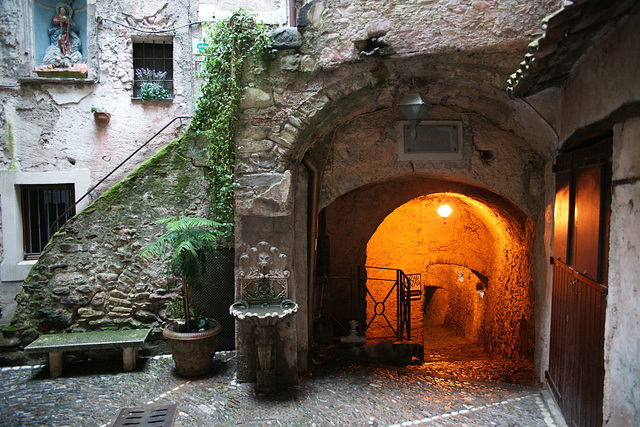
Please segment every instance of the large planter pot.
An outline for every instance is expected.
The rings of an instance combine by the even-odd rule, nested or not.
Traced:
[[[184,325],[178,322],[171,323],[164,328],[163,334],[171,350],[175,364],[177,373],[181,376],[188,377],[195,377],[207,374],[213,368],[213,357],[215,353],[217,344],[217,335],[222,331],[222,326],[216,320],[208,319],[208,329],[201,332],[179,332]]]

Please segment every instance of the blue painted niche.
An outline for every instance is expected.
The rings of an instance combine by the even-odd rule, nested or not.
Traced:
[[[50,42],[48,30],[52,19],[56,14],[56,5],[63,4],[73,9],[73,14],[72,19],[78,26],[80,30],[78,35],[82,42],[81,48],[82,58],[82,63],[86,63],[87,53],[87,4],[86,0],[75,0],[62,2],[54,0],[39,0],[33,2],[33,12],[35,51],[35,61],[37,65],[42,63],[46,48],[50,45]]]

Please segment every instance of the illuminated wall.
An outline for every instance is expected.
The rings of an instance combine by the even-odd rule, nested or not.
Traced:
[[[438,296],[432,303],[445,305],[433,309],[444,313],[443,322],[452,327],[457,334],[481,342],[491,354],[507,357],[529,356],[530,345],[526,330],[533,311],[528,278],[529,265],[523,246],[524,236],[518,235],[501,213],[484,204],[462,194],[448,193],[436,193],[416,198],[400,206],[385,218],[367,244],[366,265],[371,266],[398,268],[409,274],[421,274],[424,285],[443,287],[434,294],[447,292],[446,303]],[[422,310],[412,310],[412,323],[417,341],[421,335]],[[386,290],[370,279],[368,286],[374,298],[381,298]],[[453,208],[449,218],[441,218],[436,211],[443,203]],[[477,285],[485,286],[472,271],[486,277],[486,292],[481,298],[476,291]],[[389,328],[380,321],[371,324],[371,335],[379,333],[376,329]],[[367,317],[371,318],[373,307],[367,304]],[[390,315],[395,315],[395,305],[389,305]]]

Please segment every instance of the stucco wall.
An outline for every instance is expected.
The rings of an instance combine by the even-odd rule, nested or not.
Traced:
[[[1,66],[3,79],[0,91],[2,102],[0,128],[0,170],[34,175],[30,183],[50,184],[49,180],[34,181],[41,172],[57,172],[62,182],[76,183],[76,200],[156,133],[175,116],[189,114],[196,89],[194,62],[192,58],[192,36],[200,27],[186,27],[170,32],[151,35],[130,28],[152,31],[171,29],[194,21],[191,16],[197,16],[197,3],[185,0],[174,2],[158,0],[147,2],[87,2],[87,35],[84,41],[88,54],[84,59],[89,69],[87,78],[74,80],[39,77],[32,70],[42,59],[34,56],[34,38],[37,33],[47,32],[47,26],[34,22],[30,2],[2,2],[11,14],[3,15],[13,32],[1,34],[6,45]],[[144,102],[132,98],[134,72],[132,58],[132,41],[150,41],[161,36],[173,42],[174,68],[174,91],[172,100]],[[189,121],[176,121],[94,191],[86,202],[93,200],[178,136]],[[111,120],[105,128],[97,125],[90,110],[93,105],[111,113]],[[14,262],[10,265],[4,259],[3,276],[9,280],[22,280],[25,273],[18,273]],[[2,246],[21,247],[22,228],[18,227],[19,232]],[[75,176],[81,171],[89,171],[88,185],[78,185]],[[104,20],[96,21],[96,17],[107,18],[123,25]],[[10,212],[11,216],[20,216],[19,212]],[[2,209],[7,209],[8,204],[3,202]]]
[[[614,132],[614,169],[613,173],[614,187],[611,210],[609,268],[609,291],[605,340],[605,384],[604,417],[606,426],[629,425],[640,419],[640,368],[637,357],[640,353],[640,341],[638,334],[640,327],[640,262],[640,211],[640,169],[638,165],[640,141],[640,116],[615,125]]]
[[[574,68],[567,84],[560,93],[556,91],[533,99],[544,110],[552,111],[559,104],[561,113],[558,126],[563,146],[574,145],[591,136],[613,130],[612,197],[610,217],[608,258],[609,262],[607,309],[605,331],[605,371],[603,420],[605,426],[634,425],[640,417],[640,400],[637,389],[640,384],[640,369],[638,364],[640,319],[638,313],[640,298],[638,291],[640,287],[638,266],[640,238],[639,210],[640,184],[640,172],[638,168],[640,132],[638,109],[640,98],[640,85],[636,73],[640,65],[640,55],[637,48],[637,29],[640,24],[640,9],[637,4],[630,14],[622,18],[612,30],[597,44],[589,48]]]

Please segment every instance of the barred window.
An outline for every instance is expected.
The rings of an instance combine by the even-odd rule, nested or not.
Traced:
[[[145,42],[133,43],[133,57],[134,79],[133,97],[145,99],[169,99],[173,98],[173,44],[169,41],[153,41],[151,42]]]
[[[75,203],[74,184],[60,184],[58,185],[21,185],[21,191],[24,255],[25,260],[37,259],[53,234],[58,231],[63,224],[75,214],[75,208],[66,213],[57,223],[56,220]]]

